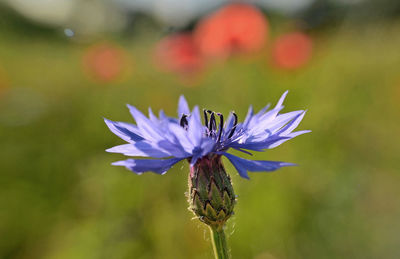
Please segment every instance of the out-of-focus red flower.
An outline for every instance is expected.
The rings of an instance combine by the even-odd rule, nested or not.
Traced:
[[[203,60],[192,38],[191,34],[187,33],[181,33],[168,36],[161,40],[156,47],[155,52],[155,62],[163,68],[170,71],[174,72],[183,73],[191,73],[200,70],[203,66]]]
[[[127,67],[127,61],[125,57],[124,51],[119,47],[109,43],[100,43],[92,46],[88,49],[84,55],[83,60],[83,67],[85,72],[92,78],[97,81],[104,82],[110,82],[119,79],[125,71]]]
[[[255,7],[251,5],[239,3],[235,3],[224,7],[200,21],[195,30],[194,34],[195,40],[202,54],[209,57],[226,57],[233,52],[243,52],[247,53],[256,51],[262,48],[266,40],[268,33],[268,22],[265,16]]]
[[[311,57],[312,51],[312,42],[311,38],[307,35],[301,32],[295,32],[283,35],[277,38],[273,46],[273,53],[272,53],[275,64],[279,67],[287,69],[294,69],[300,67],[308,62]]]

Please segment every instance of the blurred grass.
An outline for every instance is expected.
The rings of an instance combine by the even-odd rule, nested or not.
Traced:
[[[381,24],[366,28],[344,27],[338,31],[321,33],[315,37],[315,51],[311,63],[301,70],[292,72],[279,71],[270,65],[268,48],[255,59],[236,57],[225,63],[211,65],[195,82],[188,82],[154,68],[149,57],[155,36],[139,37],[134,40],[118,40],[130,61],[128,78],[112,83],[95,83],[87,78],[81,68],[81,59],[88,45],[46,38],[0,37],[0,67],[3,83],[0,93],[0,170],[2,174],[0,182],[0,258],[211,258],[212,252],[207,230],[191,217],[185,197],[188,166],[184,163],[179,164],[164,176],[149,174],[138,176],[118,167],[109,166],[122,156],[105,153],[104,149],[123,142],[109,132],[102,120],[103,116],[114,120],[132,121],[124,104],[130,103],[145,111],[150,105],[154,110],[163,109],[170,115],[175,114],[178,96],[184,93],[190,103],[227,113],[233,108],[243,120],[250,103],[259,109],[269,102],[274,103],[285,90],[289,90],[285,111],[307,108],[308,112],[300,128],[314,130],[311,134],[304,135],[275,149],[255,156],[262,159],[279,160],[298,163],[299,167],[282,169],[274,174],[252,173],[250,182],[240,178],[227,162],[227,169],[231,171],[238,198],[236,214],[228,226],[229,237],[233,258],[398,258],[400,203],[399,149],[400,99],[400,24]],[[15,103],[8,99],[13,90],[34,93]],[[33,116],[29,111],[40,108],[41,112]]]

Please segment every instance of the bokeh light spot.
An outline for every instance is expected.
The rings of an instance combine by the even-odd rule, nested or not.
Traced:
[[[301,32],[294,32],[283,35],[276,39],[273,48],[272,53],[274,62],[278,67],[286,69],[294,69],[302,66],[306,64],[310,60],[312,53],[312,42],[311,38],[307,35]]]
[[[90,77],[96,81],[103,82],[109,82],[114,81],[122,77],[123,72],[127,69],[127,61],[124,52],[121,48],[109,43],[100,43],[92,46],[87,50],[83,58],[83,64],[84,70],[87,74]]]
[[[161,40],[156,46],[154,55],[156,64],[165,69],[169,71],[187,74],[188,73],[192,73],[200,70],[203,65],[203,61],[201,56],[192,38],[191,34],[183,34],[176,34],[168,36]]]
[[[265,16],[255,7],[251,5],[235,3],[226,6],[200,21],[194,32],[196,43],[204,56],[223,58],[234,52],[242,52],[247,53],[260,50],[264,45],[266,41],[268,33],[268,22]]]
[[[68,37],[73,37],[75,34],[73,30],[68,28],[64,29],[64,34]]]

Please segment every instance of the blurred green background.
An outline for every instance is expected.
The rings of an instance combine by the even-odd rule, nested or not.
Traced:
[[[309,109],[299,129],[312,129],[312,133],[301,136],[272,150],[254,156],[259,159],[276,160],[298,163],[298,167],[285,168],[273,173],[251,173],[249,181],[241,178],[226,160],[226,166],[232,177],[238,198],[235,216],[229,221],[227,232],[233,258],[400,258],[400,177],[399,172],[400,152],[400,20],[383,12],[379,18],[366,19],[370,5],[354,18],[351,14],[329,16],[333,22],[306,29],[313,39],[313,52],[310,61],[300,69],[286,70],[272,66],[269,41],[260,53],[251,57],[235,55],[224,61],[213,63],[197,75],[181,75],[160,70],[153,62],[152,51],[159,39],[167,34],[164,28],[146,16],[123,32],[98,32],[75,39],[65,36],[63,27],[44,25],[25,18],[4,4],[0,10],[0,229],[0,258],[213,258],[208,229],[192,218],[186,200],[188,165],[182,161],[163,176],[150,173],[138,176],[120,167],[112,167],[109,163],[122,159],[121,155],[105,153],[104,149],[124,143],[107,129],[102,117],[120,121],[133,121],[124,105],[130,103],[145,112],[150,105],[154,111],[164,109],[168,115],[175,116],[178,96],[183,93],[190,103],[226,113],[233,110],[243,119],[250,104],[259,109],[269,102],[274,104],[285,90],[290,90],[283,110]],[[123,54],[123,73],[116,80],[96,81],[85,72],[84,59],[92,45],[104,42],[117,47]],[[270,14],[270,40],[292,26],[293,16]]]

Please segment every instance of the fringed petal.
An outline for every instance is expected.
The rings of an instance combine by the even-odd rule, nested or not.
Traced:
[[[225,155],[237,170],[240,176],[244,178],[249,179],[248,173],[246,172],[269,172],[274,171],[282,167],[287,166],[294,166],[295,164],[276,161],[251,160],[244,159],[227,153],[222,154]]]
[[[173,158],[169,159],[165,159],[163,160],[157,159],[130,159],[119,161],[112,163],[112,165],[120,166],[124,166],[129,170],[139,175],[145,172],[153,172],[159,174],[163,174],[170,169],[173,165],[182,160],[181,158]]]

